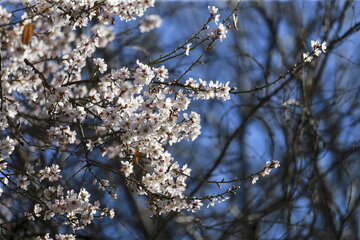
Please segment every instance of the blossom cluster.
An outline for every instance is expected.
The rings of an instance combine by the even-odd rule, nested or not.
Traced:
[[[14,150],[17,143],[17,142],[8,136],[4,139],[0,141],[0,172],[2,173],[6,170],[7,170],[8,165],[7,160]],[[21,176],[17,176],[19,180],[23,180],[25,182],[20,186],[25,190],[28,184],[26,177]],[[2,185],[7,185],[9,181],[8,177],[6,176],[2,178],[0,178],[0,183],[4,184]],[[0,187],[0,198],[4,190]]]
[[[313,49],[311,53],[308,52],[304,53],[303,54],[303,61],[306,62],[311,62],[313,60],[314,56],[317,57],[319,57],[322,53],[326,53],[327,45],[325,41],[322,43],[321,44],[318,40],[316,41],[311,40],[311,46]]]
[[[71,234],[56,234],[55,237],[55,240],[75,240],[75,235]],[[35,240],[54,240],[53,238],[51,238],[49,233],[48,233],[43,237],[39,237],[41,236],[36,237]]]
[[[208,6],[209,11],[211,16],[210,17],[218,26],[210,31],[209,36],[215,39],[219,39],[221,43],[224,39],[225,39],[228,32],[227,28],[221,23],[219,25],[219,20],[220,14],[217,14],[218,10],[219,9],[214,6]]]
[[[38,171],[37,176],[40,177],[40,181],[45,180],[43,179],[48,179],[49,182],[53,182],[58,180],[58,179],[62,177],[60,174],[61,170],[57,164],[53,164],[53,165],[49,167],[45,167],[45,168]],[[32,173],[34,172],[29,172],[28,170],[28,173]]]
[[[57,0],[47,1],[23,1],[32,11],[24,11],[20,21],[11,23],[12,14],[0,6],[0,23],[6,31],[0,37],[2,44],[1,101],[0,128],[8,136],[0,141],[0,171],[4,176],[0,182],[5,185],[12,181],[19,191],[25,195],[31,189],[42,189],[33,210],[26,213],[27,219],[34,220],[41,217],[44,221],[52,220],[57,216],[62,216],[74,230],[82,229],[96,217],[113,217],[115,213],[111,208],[100,208],[100,201],[90,202],[90,194],[83,185],[76,190],[61,183],[64,165],[66,161],[43,166],[40,170],[36,164],[27,166],[26,172],[6,173],[8,163],[7,158],[11,155],[20,140],[23,147],[34,153],[37,151],[54,150],[64,153],[76,153],[81,160],[77,160],[76,165],[86,161],[85,169],[92,165],[88,155],[101,153],[104,160],[117,159],[119,163],[117,171],[139,195],[146,195],[150,215],[185,210],[193,212],[199,210],[203,204],[201,199],[186,197],[186,181],[192,172],[186,163],[182,167],[165,148],[182,140],[193,141],[201,134],[200,115],[188,109],[191,102],[198,99],[216,99],[225,101],[230,99],[230,82],[226,83],[189,79],[184,83],[169,80],[169,70],[164,66],[158,66],[144,63],[138,60],[131,66],[123,66],[115,68],[109,64],[96,51],[100,48],[105,48],[116,38],[111,26],[103,26],[112,22],[114,16],[119,16],[121,20],[129,21],[143,15],[145,10],[154,5],[154,0],[67,1]],[[209,7],[210,17],[218,26],[208,34],[213,38],[222,40],[226,38],[227,30],[219,21],[218,8]],[[140,22],[140,31],[145,32],[161,25],[161,19],[151,14]],[[105,191],[111,194],[112,199],[118,198],[109,180],[95,177],[94,184],[98,183],[98,191]],[[93,25],[89,34],[74,29],[85,28],[94,17],[101,23]],[[22,131],[34,128],[41,132],[32,135],[21,136]],[[74,239],[73,235],[56,234],[55,239]],[[267,175],[277,165],[274,161],[263,171]],[[214,197],[212,201],[223,201],[227,198]],[[49,234],[37,239],[52,239]],[[190,50],[191,42],[186,49],[187,56]],[[17,129],[12,131],[15,124]]]
[[[9,156],[13,152],[15,148],[16,142],[8,136],[6,138],[0,141],[0,143],[1,157],[5,157]]]
[[[35,204],[33,212],[26,212],[25,214],[29,220],[34,220],[41,217],[45,220],[49,220],[53,218],[57,215],[64,216],[66,219],[65,224],[68,224],[75,230],[81,229],[92,222],[95,214],[100,213],[99,217],[103,217],[107,216],[111,218],[114,216],[114,211],[107,208],[100,209],[100,202],[95,200],[94,204],[90,202],[90,193],[85,188],[81,188],[78,193],[73,189],[69,190],[64,193],[64,188],[62,184],[47,187],[43,190],[42,195],[39,199],[39,203]],[[47,178],[48,178],[49,182],[53,182],[57,181],[61,178],[59,166],[57,165],[52,165],[51,167],[47,167],[38,171],[34,171],[33,165],[28,167],[27,174],[40,182]],[[19,176],[18,179],[18,185],[25,190],[30,183],[27,179],[27,177]]]
[[[270,174],[270,173],[272,169],[280,167],[280,164],[278,160],[272,160],[271,162],[269,161],[266,162],[266,165],[264,169],[257,174],[252,176],[252,184],[255,184],[259,178],[259,176],[263,177]]]
[[[76,139],[76,132],[71,130],[69,126],[62,126],[58,127],[50,127],[47,131],[50,138],[51,139],[60,139],[60,143],[63,144],[67,144],[74,143]],[[69,111],[68,109],[67,111]]]
[[[216,98],[216,99],[225,101],[229,99],[230,99],[230,90],[234,90],[236,88],[230,88],[229,83],[231,82],[226,82],[225,84],[221,83],[218,81],[215,82],[211,81],[208,83],[207,82],[202,80],[203,79],[199,79],[199,83],[195,80],[192,78],[190,78],[186,81],[185,86],[188,87],[191,91],[191,96],[193,96],[197,99],[206,99],[204,100],[212,99]]]
[[[220,14],[217,14],[218,10],[219,9],[214,6],[208,6],[208,9],[210,13],[210,17],[209,18],[208,23],[212,21],[213,20],[217,26],[218,27],[213,28],[208,34],[208,36],[212,38],[214,40],[219,39],[221,43],[226,37],[228,32],[227,26],[226,28],[223,24],[224,23],[219,23]],[[185,52],[184,52],[186,56],[189,56],[191,48],[192,43],[191,42],[183,46],[183,47],[185,50]],[[205,26],[202,30],[205,30],[209,28],[209,26]]]
[[[95,0],[79,1],[48,0],[50,1],[36,1],[35,8],[35,12],[40,13],[44,13],[51,12],[51,17],[55,20],[60,20],[59,24],[73,26],[73,30],[77,27],[86,27],[91,20],[95,17],[103,24],[110,24],[115,16],[119,16],[121,20],[130,21],[142,16],[147,9],[154,6],[155,0],[139,0],[135,1],[121,0],[115,0],[99,1]],[[25,3],[30,4],[31,1],[24,1]],[[33,16],[25,16],[29,18]]]
[[[207,82],[200,79],[198,83],[191,78],[184,84],[177,85],[167,81],[170,76],[165,66],[153,66],[137,61],[134,67],[125,66],[111,70],[102,57],[95,57],[90,60],[97,49],[106,47],[114,38],[111,27],[97,24],[91,28],[92,36],[82,34],[78,39],[73,30],[77,27],[86,27],[93,17],[97,17],[101,23],[109,23],[113,15],[119,15],[121,19],[131,20],[136,16],[141,16],[147,7],[153,6],[153,1],[86,1],[80,2],[58,1],[39,1],[33,7],[31,12],[24,12],[21,23],[13,23],[7,35],[1,35],[1,40],[8,43],[3,60],[2,88],[3,96],[2,100],[1,127],[6,131],[9,126],[7,117],[15,118],[23,128],[29,127],[38,120],[46,130],[45,137],[39,140],[33,139],[33,144],[39,144],[40,149],[63,149],[84,142],[88,152],[100,150],[104,157],[121,159],[121,166],[119,170],[125,178],[135,183],[134,187],[138,192],[149,196],[148,204],[152,214],[158,214],[186,209],[191,211],[198,210],[202,204],[200,200],[188,200],[185,195],[187,178],[192,170],[186,165],[180,166],[163,147],[167,144],[173,144],[183,140],[195,140],[200,134],[200,114],[187,110],[192,100],[201,99],[210,99],[229,100],[229,83]],[[98,209],[98,204],[89,205],[86,190],[82,188],[78,194],[75,190],[69,190],[66,195],[58,188],[50,187],[44,194],[46,205],[37,205],[34,215],[28,213],[29,217],[42,215],[46,219],[51,219],[55,214],[66,215],[68,223],[78,223],[75,217],[79,214],[82,224],[72,227],[76,228],[90,222],[92,216]],[[16,180],[17,186],[23,190],[27,190],[35,178],[40,183],[53,183],[62,178],[60,165],[55,164],[36,171],[30,166],[25,174],[19,174]],[[0,144],[3,158],[10,155],[17,143],[8,136]],[[148,171],[140,177],[135,171],[142,163],[139,158],[145,159],[150,162]],[[116,199],[108,180],[99,181],[99,189],[107,191]],[[156,27],[161,21],[151,14],[141,22],[144,29],[147,21]],[[84,69],[90,61],[94,71],[87,80],[83,80]],[[215,37],[225,39],[226,29],[220,24]],[[11,14],[1,7],[2,21],[9,23]],[[217,7],[209,8],[212,17],[218,25]],[[30,34],[26,40],[29,30],[45,33],[40,37]],[[1,166],[6,169],[6,160]],[[50,203],[50,197],[55,198]],[[89,123],[93,123],[89,129]]]
[[[194,211],[199,210],[202,205],[201,200],[196,200],[190,201],[185,198],[184,193],[186,189],[186,175],[190,175],[191,169],[188,168],[186,164],[181,168],[178,163],[174,161],[170,154],[166,152],[161,159],[152,163],[154,167],[153,173],[148,173],[142,177],[143,188],[141,188],[139,194],[143,194],[146,195],[154,193],[161,195],[161,197],[153,199],[151,203],[148,200],[149,208],[149,213],[150,215],[166,213],[172,211],[179,211],[185,209],[189,211]]]

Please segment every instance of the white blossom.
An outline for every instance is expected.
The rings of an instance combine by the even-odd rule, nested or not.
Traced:
[[[126,161],[121,161],[122,165],[123,165],[121,169],[121,170],[124,174],[126,177],[130,176],[131,173],[132,175],[133,171],[133,166],[130,162]]]
[[[140,23],[139,29],[141,33],[148,32],[156,28],[159,28],[162,22],[162,20],[160,16],[155,14],[151,15],[150,15],[143,17],[145,18],[141,20]]]
[[[214,6],[208,6],[209,11],[211,15],[215,15],[218,11],[218,10],[219,9]]]
[[[93,59],[95,65],[97,65],[100,72],[103,73],[107,70],[107,64],[105,64],[104,59],[100,58],[95,58],[97,59]]]
[[[209,32],[209,36],[210,36],[216,39],[219,39],[221,43],[226,37],[228,32],[228,31],[226,27],[221,23],[220,23],[218,27],[211,30],[210,34]]]
[[[311,40],[311,46],[313,49],[311,53],[308,52],[304,53],[303,54],[303,61],[306,62],[311,62],[314,57],[319,57],[322,53],[326,53],[327,45],[325,41],[323,43],[319,43],[321,42],[317,40],[315,41]]]
[[[313,58],[312,54],[311,56],[309,52],[305,52],[307,53],[303,53],[303,58],[304,62],[311,62]]]
[[[186,45],[186,49],[185,54],[187,56],[189,56],[190,48],[190,46],[193,44],[191,43],[190,43]]]
[[[27,188],[30,183],[29,179],[28,181],[27,178],[28,177],[21,175],[20,174],[17,178],[17,186],[21,187],[23,190],[27,190]]]

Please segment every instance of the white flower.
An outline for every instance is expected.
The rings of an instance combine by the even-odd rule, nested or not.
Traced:
[[[50,177],[50,173],[51,171],[50,167],[46,167],[43,169],[39,170],[38,175],[39,178],[40,176],[40,181],[44,180],[45,179]]]
[[[275,168],[281,167],[280,166],[280,164],[278,160],[273,160],[272,163],[274,167]]]
[[[104,179],[100,181],[99,184],[98,188],[102,190],[105,190],[105,188],[110,186],[109,183],[109,181]]]
[[[7,135],[6,139],[0,141],[0,149],[2,153],[2,154],[9,155],[14,151],[15,147],[15,141],[8,136]]]
[[[77,236],[70,234],[56,234],[55,237],[56,240],[74,240],[76,239],[75,237]]]
[[[258,176],[253,176],[252,179],[252,184],[255,184],[259,178]]]
[[[20,175],[17,178],[17,186],[21,187],[22,189],[27,190],[27,188],[30,183],[30,181],[28,181],[26,176]]]
[[[210,6],[212,7],[208,6],[208,9],[211,15],[215,15],[218,11],[218,8],[214,7],[216,6]]]
[[[107,214],[110,219],[111,219],[115,216],[115,212],[114,209],[110,209],[112,210],[109,210],[108,214]]]
[[[320,43],[317,39],[316,41],[311,40],[311,45],[313,49],[312,53],[316,56],[318,57],[319,56],[323,53],[326,53],[326,50],[327,48],[325,40],[321,45]]]
[[[134,79],[134,84],[138,85],[140,86],[149,84],[154,77],[155,75],[151,68],[148,65],[141,63],[137,60],[137,64],[138,66],[134,75],[135,81]]]
[[[189,210],[189,211],[194,212],[198,210],[200,210],[203,205],[204,204],[200,201],[202,200],[197,199],[193,201],[192,206]]]
[[[87,150],[92,151],[95,146],[94,142],[92,140],[88,139],[86,145]]]
[[[324,41],[321,45],[321,49],[323,53],[326,53],[327,45],[326,41]]]
[[[315,49],[319,47],[321,47],[320,43],[317,39],[316,41],[311,40],[311,45],[313,49]]]
[[[91,29],[92,32],[98,35],[98,37],[96,43],[96,47],[101,48],[105,48],[110,42],[114,40],[115,36],[115,35],[112,30],[113,30],[113,27],[111,26],[106,26],[102,24],[95,24]]]
[[[112,193],[111,196],[112,200],[116,200],[117,198],[117,194],[116,193]]]
[[[156,74],[157,79],[162,82],[164,82],[164,80],[168,78],[168,70],[164,67],[166,66],[162,66],[159,68],[153,68],[153,70]]]
[[[308,52],[304,53],[303,54],[303,58],[304,62],[311,62],[313,58],[313,56],[310,56],[312,55]]]
[[[322,53],[326,53],[327,45],[325,41],[321,44],[320,43],[317,39],[316,41],[311,40],[311,45],[313,49],[311,53],[308,52],[304,53],[303,54],[303,58],[304,62],[311,62],[314,56],[319,57]]]
[[[93,60],[95,65],[97,65],[100,72],[103,73],[107,70],[107,64],[105,64],[104,59],[100,58],[96,58],[94,59]]]
[[[121,169],[121,170],[127,178],[130,174],[134,173],[133,172],[133,166],[130,162],[126,161],[121,161],[122,165],[123,165]]]
[[[269,175],[271,171],[271,168],[270,167],[266,167],[263,172],[264,176],[267,175]]]
[[[29,176],[30,175],[35,174],[34,167],[33,165],[28,165],[26,172]]]
[[[190,43],[186,45],[186,49],[185,54],[187,56],[189,56],[190,46],[193,44],[191,43]]]
[[[53,240],[50,236],[50,234],[48,233],[44,236],[44,240]]]
[[[221,39],[220,40],[221,43],[226,37],[226,35],[228,31],[226,27],[221,23],[220,23],[218,27],[211,30],[210,34],[208,35],[210,36],[217,39]]]
[[[122,67],[121,69],[120,67],[119,73],[120,71],[119,77],[121,80],[125,80],[129,78],[130,76],[130,72],[127,67]]]
[[[39,213],[42,211],[42,207],[41,209],[40,204],[35,204],[34,209],[35,216],[39,217],[41,215]]]
[[[208,209],[210,206],[213,207],[215,203],[218,199],[216,198],[212,198],[214,199],[210,200],[210,202],[207,206]]]
[[[51,211],[47,210],[44,215],[43,221],[44,220],[49,220],[55,216],[55,213]]]
[[[318,57],[319,56],[321,55],[322,51],[320,48],[315,48],[313,51],[314,55]]]
[[[60,174],[61,170],[57,164],[53,164],[50,168],[49,181],[52,182],[59,180],[57,179],[63,177]]]
[[[217,14],[211,18],[214,20],[215,24],[217,24],[218,25],[220,14]]]
[[[160,16],[158,15],[152,14],[154,15],[149,15],[144,18],[144,19],[140,21],[140,24],[139,29],[141,33],[148,32],[156,28],[159,28],[162,22],[162,20]]]
[[[86,189],[85,188],[81,188],[79,194],[79,198],[83,201],[88,202],[90,197],[90,195]]]

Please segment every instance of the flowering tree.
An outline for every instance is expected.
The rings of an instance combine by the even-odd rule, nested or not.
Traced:
[[[302,124],[310,123],[316,133],[316,122],[305,105],[287,94],[287,88],[298,78],[298,74],[307,66],[316,66],[317,60],[360,28],[358,23],[328,42],[316,40],[304,41],[306,48],[298,52],[299,57],[271,81],[268,69],[264,70],[266,80],[264,84],[246,88],[238,81],[202,80],[195,69],[206,63],[206,59],[216,48],[241,31],[239,16],[240,3],[220,4],[227,10],[223,18],[216,6],[201,9],[206,15],[196,31],[176,48],[156,56],[131,58],[129,54],[123,53],[125,59],[119,60],[110,52],[116,47],[118,51],[130,47],[146,54],[148,49],[132,44],[135,38],[128,33],[149,34],[157,28],[166,23],[159,15],[145,13],[155,6],[155,0],[121,1],[48,1],[8,1],[0,6],[1,53],[1,109],[0,124],[2,132],[0,146],[1,197],[3,201],[4,216],[3,235],[8,238],[31,239],[67,239],[90,238],[98,223],[115,221],[118,214],[123,214],[111,208],[127,194],[140,213],[145,207],[147,216],[164,220],[150,233],[145,220],[139,220],[144,238],[157,238],[172,218],[188,216],[195,212],[208,211],[203,205],[210,207],[230,199],[239,190],[241,182],[252,185],[280,166],[277,156],[269,156],[260,168],[250,171],[244,165],[242,174],[226,175],[215,172],[225,163],[224,159],[234,140],[240,136],[250,118],[259,110],[271,104],[272,97],[283,95],[284,99],[280,105],[288,115],[293,106],[300,106],[303,111]],[[183,157],[175,146],[198,138],[201,132],[201,115],[191,107],[198,102],[224,102],[225,106],[237,106],[234,97],[261,93],[264,89],[265,95],[255,95],[256,101],[231,134],[227,135],[217,157],[211,161],[210,169],[207,163],[202,163],[208,172],[195,172],[190,168],[191,158]],[[117,32],[116,26],[122,26],[136,22],[136,27]],[[188,59],[187,67],[174,67],[173,63],[181,60]],[[25,223],[25,227],[18,226],[18,219]],[[215,188],[203,188],[204,183]],[[220,124],[217,129],[227,130]],[[118,198],[119,188],[124,191]],[[178,158],[172,155],[170,147]],[[121,42],[123,37],[129,40]],[[146,214],[139,214],[140,219]]]

